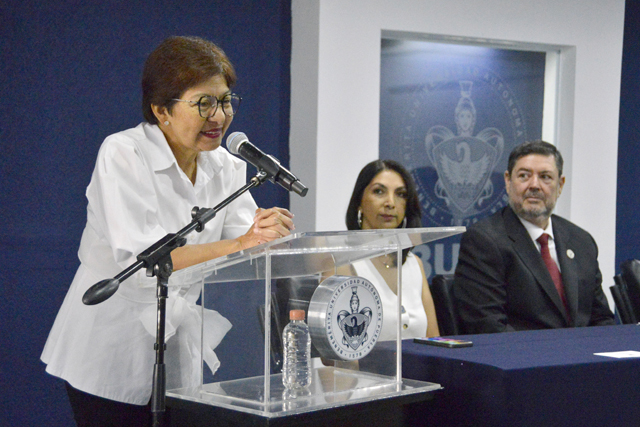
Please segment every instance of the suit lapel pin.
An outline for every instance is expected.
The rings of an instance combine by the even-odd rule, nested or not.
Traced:
[[[574,252],[570,249],[569,248],[566,252],[567,255],[569,259],[574,259],[575,255]]]

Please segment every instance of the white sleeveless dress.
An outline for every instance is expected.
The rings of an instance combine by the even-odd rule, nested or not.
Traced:
[[[402,268],[402,305],[401,325],[402,339],[426,336],[427,324],[427,318],[422,301],[422,277],[421,270],[415,255],[410,252]],[[397,295],[391,290],[370,259],[352,263],[357,275],[368,280],[376,287],[381,297],[383,310],[383,324],[379,341],[386,341],[395,340],[396,336],[397,302]]]

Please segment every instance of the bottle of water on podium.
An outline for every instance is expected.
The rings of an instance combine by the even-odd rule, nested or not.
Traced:
[[[311,342],[309,329],[304,320],[305,314],[304,310],[290,310],[290,323],[284,328],[283,335],[284,355],[283,370],[282,368],[284,386],[288,389],[300,389],[308,387],[311,382],[311,360],[310,356]]]

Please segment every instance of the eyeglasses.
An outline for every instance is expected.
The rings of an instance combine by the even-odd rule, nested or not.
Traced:
[[[175,101],[187,102],[193,105],[197,105],[201,117],[207,119],[214,116],[219,106],[222,105],[222,110],[227,117],[231,117],[237,113],[240,103],[242,98],[236,94],[228,94],[219,99],[215,97],[206,95],[201,97],[197,102],[195,101],[179,99],[172,99]]]

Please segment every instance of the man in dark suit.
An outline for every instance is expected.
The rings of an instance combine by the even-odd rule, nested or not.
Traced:
[[[504,177],[510,205],[469,227],[462,237],[458,264],[456,269],[453,289],[463,331],[470,334],[537,329],[616,324],[601,286],[602,278],[597,259],[598,251],[596,243],[589,233],[565,219],[551,214],[566,180],[562,174],[563,162],[560,152],[551,144],[541,141],[534,141],[517,146],[510,155],[507,170]]]

